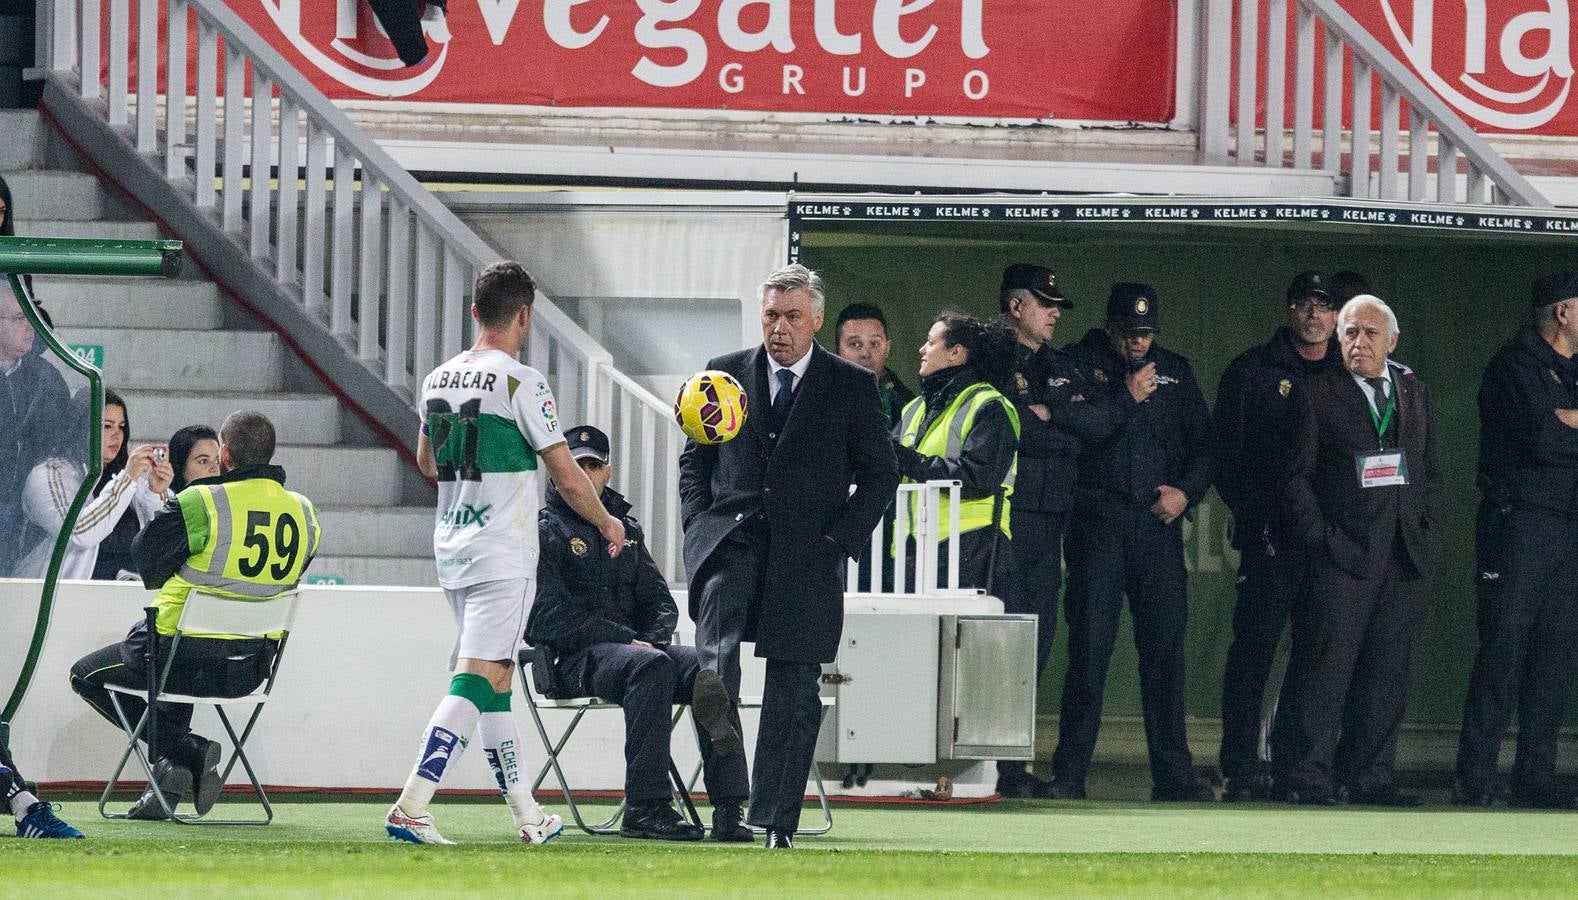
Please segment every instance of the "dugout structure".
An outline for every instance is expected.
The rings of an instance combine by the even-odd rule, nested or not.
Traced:
[[[1415,654],[1407,730],[1450,759],[1475,650],[1474,529],[1479,377],[1493,353],[1527,321],[1531,280],[1553,270],[1578,267],[1578,213],[1343,200],[1231,200],[1133,197],[794,195],[789,198],[787,257],[823,272],[828,284],[828,312],[821,341],[831,348],[837,314],[848,302],[871,301],[885,308],[893,346],[888,366],[916,388],[917,349],[934,314],[947,307],[983,315],[996,314],[1000,273],[1009,262],[1031,262],[1051,267],[1075,308],[1063,314],[1053,342],[1066,346],[1101,324],[1111,283],[1146,281],[1158,287],[1162,345],[1188,356],[1211,404],[1222,371],[1237,353],[1267,340],[1285,317],[1285,290],[1295,272],[1360,271],[1398,314],[1402,333],[1395,359],[1414,368],[1434,393],[1449,500],[1447,555]],[[1231,636],[1237,556],[1227,541],[1227,510],[1213,490],[1184,529],[1190,577],[1187,692],[1193,742],[1214,761],[1223,663]],[[1109,677],[1103,741],[1129,739],[1124,751],[1144,759],[1136,667],[1126,615]],[[1066,661],[1063,615],[1059,609],[1059,647],[1038,693],[1041,713],[1056,715]],[[1567,724],[1578,725],[1578,703]]]
[[[117,241],[0,237],[0,271],[7,283],[2,316],[23,316],[35,335],[32,348],[17,364],[17,373],[28,367],[31,385],[48,385],[51,389],[36,391],[31,399],[47,407],[28,410],[25,433],[17,433],[16,423],[7,423],[6,441],[14,441],[11,478],[3,481],[10,496],[0,497],[8,519],[0,525],[7,547],[0,574],[25,576],[0,581],[8,630],[0,636],[0,695],[7,698],[0,710],[0,743],[8,743],[9,723],[24,699],[48,631],[55,589],[70,534],[101,473],[103,378],[98,368],[66,344],[48,327],[26,290],[24,275],[45,275],[174,277],[181,270],[181,244],[177,241]],[[29,521],[21,509],[20,489],[30,469],[52,457],[77,467],[84,475],[59,528],[45,528]],[[84,295],[69,302],[96,303],[98,298]],[[43,567],[43,572],[17,570],[23,565]],[[65,397],[56,389],[64,381]],[[50,366],[59,378],[42,369]],[[0,323],[10,329],[14,321]]]

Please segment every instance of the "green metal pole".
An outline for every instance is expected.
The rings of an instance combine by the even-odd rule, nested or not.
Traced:
[[[181,241],[115,241],[77,239],[0,237],[0,273],[25,273],[31,275],[80,275],[153,276],[174,277],[181,269]]]

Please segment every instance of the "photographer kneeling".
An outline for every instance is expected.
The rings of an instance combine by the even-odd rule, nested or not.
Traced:
[[[700,840],[703,829],[686,821],[671,805],[668,777],[672,703],[688,703],[706,738],[701,744],[705,783],[713,808],[713,840],[752,842],[751,830],[743,824],[742,805],[749,792],[738,715],[718,674],[700,668],[694,648],[671,645],[678,608],[644,541],[643,533],[624,497],[607,486],[611,478],[609,439],[598,429],[584,425],[567,431],[569,450],[600,493],[604,507],[625,523],[627,550],[613,559],[595,549],[602,545],[598,528],[582,519],[551,485],[539,519],[540,549],[536,595],[527,625],[527,643],[549,650],[557,686],[538,684],[538,689],[562,697],[595,696],[620,705],[625,712],[626,810],[620,830],[621,836],[670,840]]]

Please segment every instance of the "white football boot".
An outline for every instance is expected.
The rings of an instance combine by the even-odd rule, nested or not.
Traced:
[[[390,841],[400,841],[418,844],[449,845],[456,844],[441,835],[436,828],[431,814],[413,817],[406,814],[396,803],[390,810],[386,817],[386,831]]]
[[[523,844],[534,845],[546,844],[561,835],[564,827],[561,817],[555,814],[545,814],[543,821],[534,825],[529,824],[521,826],[519,830],[520,839]]]

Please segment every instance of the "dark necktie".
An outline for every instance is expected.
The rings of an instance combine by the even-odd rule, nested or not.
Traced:
[[[1374,392],[1376,410],[1378,415],[1384,415],[1387,404],[1388,392],[1388,379],[1375,377],[1364,379]]]
[[[772,425],[770,437],[775,441],[787,422],[794,397],[793,384],[795,375],[790,369],[781,369],[776,372],[776,377],[778,381],[778,390],[772,401]]]

